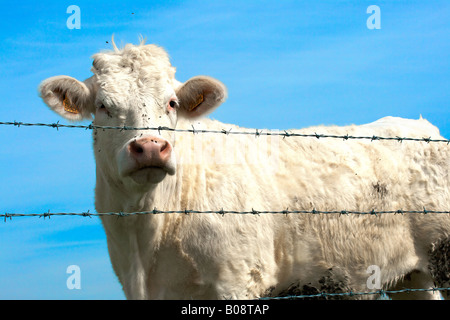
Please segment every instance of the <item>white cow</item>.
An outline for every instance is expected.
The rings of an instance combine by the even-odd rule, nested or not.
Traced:
[[[93,130],[96,164],[96,211],[101,212],[136,212],[157,210],[230,210],[239,211],[290,210],[351,211],[392,210],[448,210],[450,202],[450,148],[444,143],[325,139],[257,135],[254,131],[199,117],[210,112],[224,101],[227,95],[225,86],[217,80],[202,76],[195,77],[181,84],[174,78],[175,70],[163,48],[143,43],[93,55],[93,76],[82,82],[67,76],[52,77],[42,82],[39,91],[45,103],[64,118],[75,121],[94,116],[94,124],[100,126],[162,127],[225,130],[231,134],[204,134],[179,133],[166,130]],[[243,299],[327,292],[331,293],[376,291],[378,282],[383,289],[410,287],[425,288],[448,285],[450,266],[444,262],[449,259],[450,219],[449,214],[382,214],[378,215],[300,214],[253,214],[175,213],[102,217],[112,265],[128,299]],[[302,131],[342,135],[440,137],[438,129],[424,119],[410,120],[389,117],[367,125],[360,126],[311,128]],[[439,294],[425,293],[408,294],[408,298],[436,298]],[[254,132],[248,135],[232,135],[237,131]],[[377,295],[360,295],[353,298],[373,298]],[[372,276],[367,270],[381,271]]]

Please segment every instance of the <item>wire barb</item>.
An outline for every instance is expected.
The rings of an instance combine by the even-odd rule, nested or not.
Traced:
[[[221,130],[221,134],[222,133],[226,135],[229,135],[232,129],[231,127],[228,131],[224,129]]]
[[[87,212],[83,212],[82,215],[83,217],[87,217],[92,218],[91,213],[90,215],[90,211],[88,208]]]
[[[51,124],[52,129],[53,128],[56,128],[58,132],[59,130],[59,120],[55,123]]]
[[[126,213],[125,213],[121,211],[117,213],[117,216],[118,218],[127,216],[128,215],[130,214]]]
[[[423,138],[423,140],[429,144],[431,141],[431,137],[427,138]]]
[[[39,216],[44,218],[44,221],[47,216],[50,220],[51,214],[49,209],[48,212],[41,214],[43,215]]]
[[[12,220],[12,216],[7,213],[5,213],[4,216],[4,221],[5,223],[8,217],[11,221]]]

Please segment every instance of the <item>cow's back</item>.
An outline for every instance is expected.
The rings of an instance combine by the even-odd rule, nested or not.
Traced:
[[[255,130],[236,127],[209,120],[194,123],[194,129],[225,130],[252,132],[256,134],[240,135],[211,133],[179,134],[176,145],[182,182],[179,209],[254,211],[312,210],[323,211],[422,210],[425,205],[428,210],[439,210],[449,202],[448,149],[444,144],[404,141],[351,140],[328,138],[275,137],[260,135]],[[420,230],[435,231],[438,226],[442,232],[423,241],[424,248],[450,229],[448,216],[434,215],[427,216],[392,214],[369,215],[347,214],[247,214],[231,213],[223,216],[217,214],[206,217],[186,217],[184,228],[180,228],[180,238],[185,239],[184,245],[192,251],[193,256],[205,255],[213,259],[222,254],[212,252],[223,252],[224,262],[215,265],[217,275],[224,271],[230,278],[237,275],[230,270],[244,270],[238,282],[258,296],[265,290],[279,292],[297,278],[310,279],[317,273],[320,279],[332,267],[351,279],[367,279],[366,268],[373,263],[386,270],[385,276],[388,281],[395,281],[398,275],[418,267],[425,253],[417,252],[418,235],[425,234]],[[432,137],[439,138],[437,129],[424,120],[409,120],[386,118],[374,123],[362,126],[307,128],[296,132],[346,136]],[[202,253],[190,240],[203,242],[208,238],[213,242],[202,245],[206,251]],[[233,152],[232,163],[221,160],[220,155]],[[251,144],[262,142],[266,145],[255,148]],[[427,220],[425,229],[416,222]],[[197,156],[193,164],[188,156]],[[263,152],[265,157],[260,157],[254,152]],[[205,154],[198,159],[198,150]],[[194,146],[201,141],[201,148]],[[211,260],[209,266],[218,262]],[[192,124],[184,127],[192,129]]]

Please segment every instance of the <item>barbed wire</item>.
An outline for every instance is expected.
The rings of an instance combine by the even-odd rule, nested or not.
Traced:
[[[373,295],[378,294],[382,296],[393,294],[405,293],[422,292],[434,292],[432,293],[443,291],[450,291],[450,287],[445,288],[408,288],[396,290],[383,290],[381,289],[376,291],[366,292],[353,292],[351,291],[347,292],[335,293],[331,293],[323,292],[315,294],[295,295],[280,296],[272,297],[262,297],[257,300],[290,300],[297,299],[320,298],[324,298],[342,296],[347,296],[351,297],[361,295]]]
[[[218,214],[223,216],[227,214],[245,214],[249,215],[272,214],[281,214],[285,215],[294,214],[311,214],[316,215],[325,214],[352,215],[368,215],[377,216],[383,214],[392,214],[396,215],[413,214],[450,214],[450,211],[430,210],[425,209],[421,210],[401,210],[379,211],[374,210],[368,211],[351,211],[345,210],[335,211],[307,210],[289,210],[289,209],[278,211],[261,211],[252,209],[251,211],[219,210],[181,210],[159,210],[155,207],[153,210],[136,212],[114,212],[92,213],[89,210],[85,212],[52,212],[48,211],[43,213],[8,213],[0,214],[0,218],[4,218],[5,223],[8,217],[11,221],[13,217],[30,217],[49,218],[52,216],[79,216],[83,217],[104,216],[113,216],[122,217],[138,215],[174,214],[183,214],[187,215],[192,214]]]
[[[368,140],[372,141],[389,140],[401,142],[406,141],[410,141],[432,143],[443,143],[450,144],[450,139],[433,139],[430,137],[415,138],[411,137],[387,137],[374,135],[370,136],[335,135],[314,133],[308,134],[283,130],[283,132],[279,131],[265,131],[262,129],[251,129],[254,131],[232,131],[232,129],[227,130],[223,129],[219,130],[197,129],[192,125],[192,129],[179,129],[162,126],[154,127],[143,127],[121,126],[101,126],[92,124],[84,125],[60,124],[59,122],[53,123],[31,123],[14,121],[12,122],[0,122],[0,125],[13,126],[19,127],[24,126],[33,126],[54,128],[58,130],[61,128],[73,128],[89,130],[118,130],[122,131],[127,130],[151,130],[161,132],[161,131],[182,132],[195,134],[202,133],[202,134],[206,133],[232,135],[253,135],[257,137],[260,136],[282,136],[283,138],[290,137],[315,138],[327,138],[347,140]]]

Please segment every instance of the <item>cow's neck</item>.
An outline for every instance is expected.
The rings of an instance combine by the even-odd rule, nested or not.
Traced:
[[[172,196],[175,192],[177,176],[167,176],[163,181],[144,192],[141,190],[128,190],[119,182],[110,181],[107,175],[103,175],[97,168],[96,207],[97,212],[120,212],[124,213],[149,212],[155,209],[160,210],[174,210],[176,198]],[[123,240],[122,236],[129,237],[144,237],[147,244],[153,243],[156,245],[159,240],[161,232],[161,227],[164,223],[164,221],[172,219],[174,215],[156,214],[148,213],[150,214],[137,214],[129,215],[123,218],[112,216],[103,216],[102,221],[108,236],[110,236],[112,242],[114,238]],[[147,231],[143,233],[136,231],[143,228]]]
[[[171,214],[136,214],[123,217],[113,216],[102,216],[101,220],[107,237],[108,248],[114,270],[118,274],[137,274],[142,276],[134,278],[126,285],[130,286],[123,289],[127,292],[133,292],[138,295],[129,297],[141,299],[148,297],[147,287],[150,276],[158,261],[158,252],[161,245],[164,225],[172,225],[167,222],[175,216]],[[167,203],[172,199],[171,195],[175,185],[176,177],[172,176],[167,177],[159,184],[145,192],[135,192],[124,189],[120,182],[115,183],[100,173],[98,168],[97,173],[96,198],[96,208],[98,212],[121,212],[126,213],[152,211],[155,207],[160,210],[167,210],[174,203]]]

